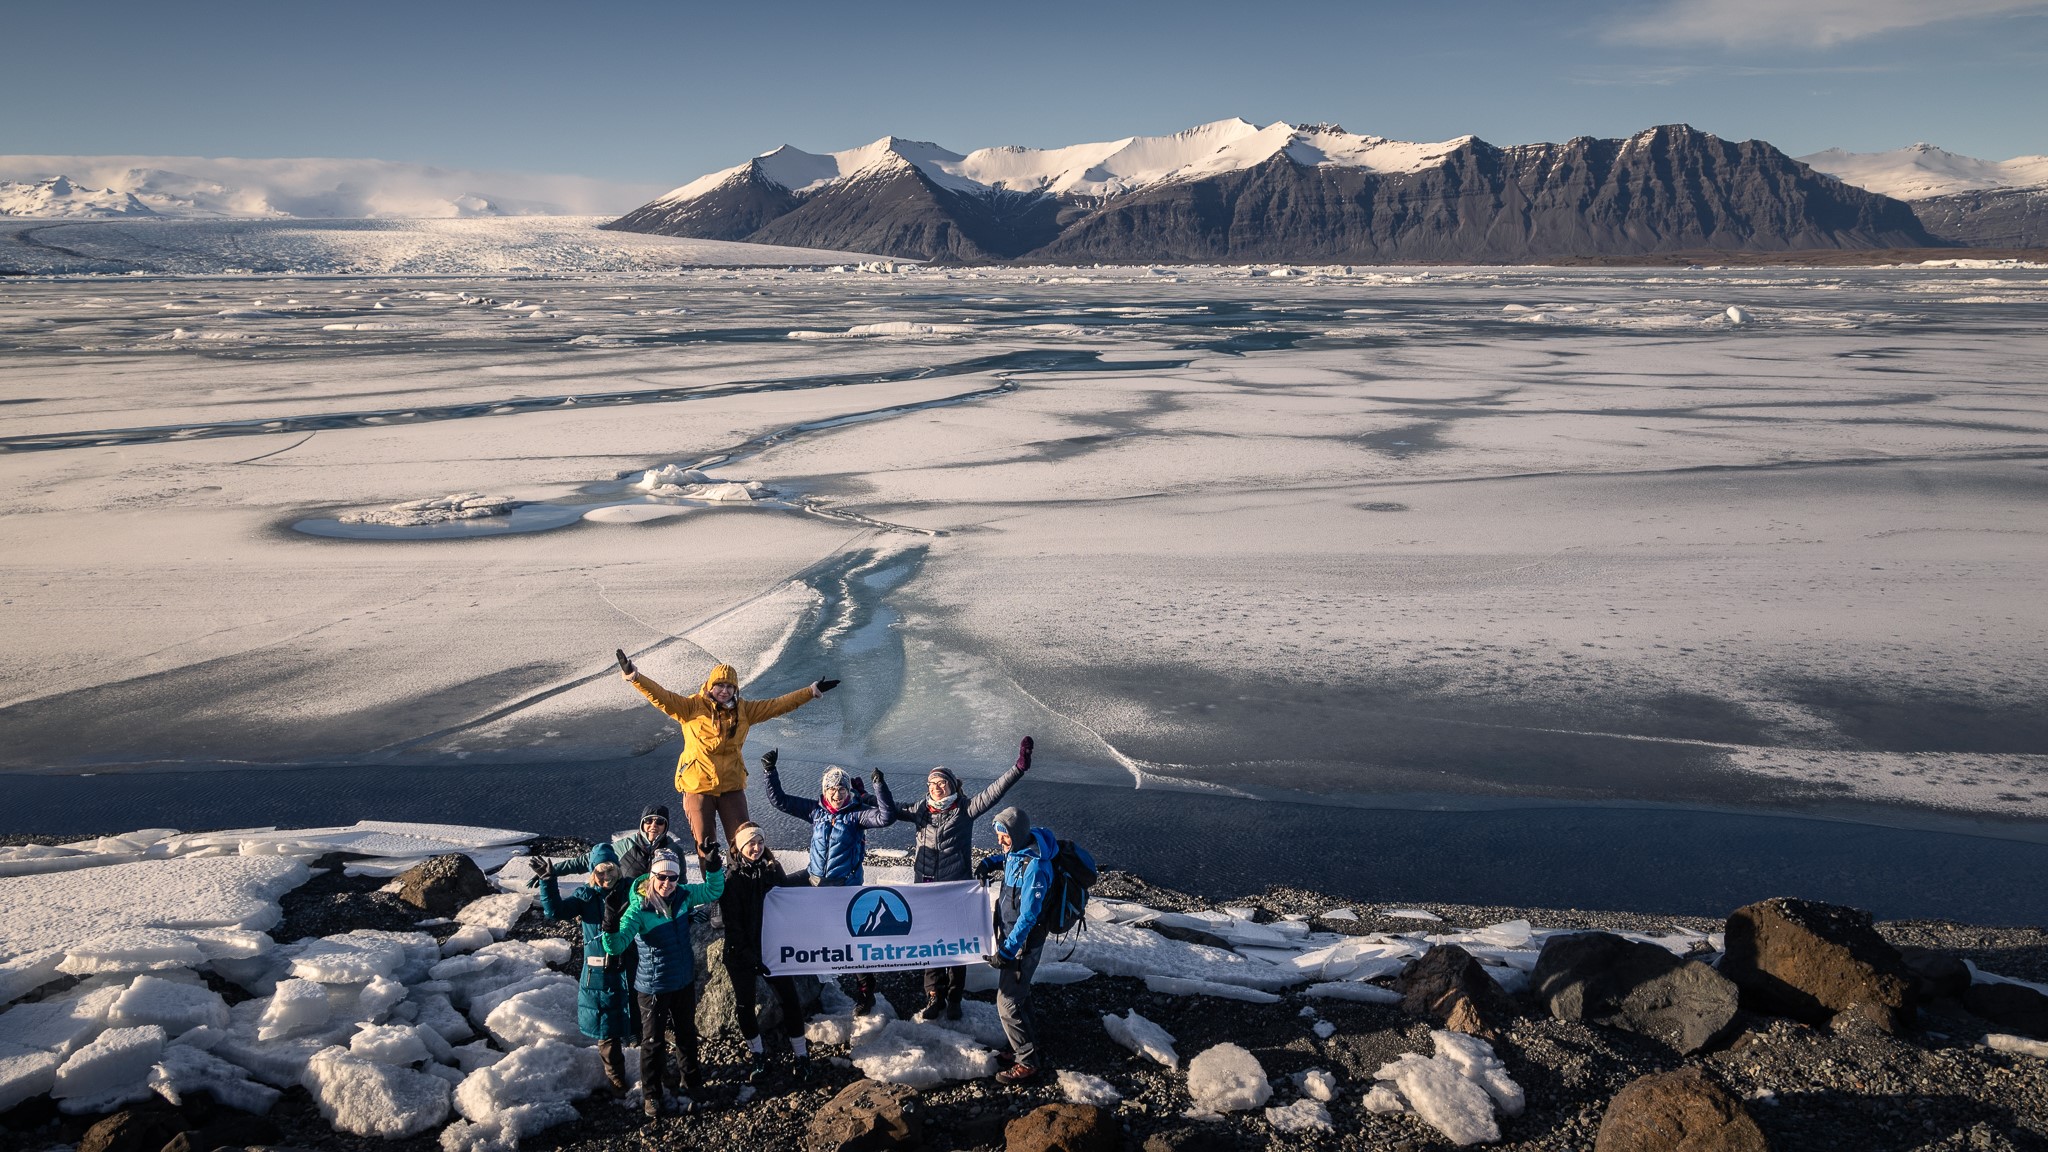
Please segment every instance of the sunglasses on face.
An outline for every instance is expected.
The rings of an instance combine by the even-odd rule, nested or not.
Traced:
[[[660,826],[665,827],[668,823],[667,819],[657,818],[649,818],[643,821],[643,826]]]
[[[679,875],[671,873],[658,873],[652,875],[652,880],[656,883],[676,883],[679,879]]]

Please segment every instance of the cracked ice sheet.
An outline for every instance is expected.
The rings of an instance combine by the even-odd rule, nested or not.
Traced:
[[[1862,774],[1825,753],[1874,751],[1798,684],[1847,666],[1889,694],[2032,700],[2042,696],[2042,541],[2001,511],[2031,491],[2027,464],[1967,458],[2039,443],[2041,334],[1945,296],[1982,296],[1970,277],[1935,271],[1366,270],[1272,281],[1234,269],[940,272],[885,280],[761,273],[646,284],[554,285],[515,331],[566,336],[728,325],[844,331],[863,323],[972,323],[993,296],[1047,324],[1105,307],[1135,323],[1072,340],[1114,359],[1186,355],[1189,368],[1025,376],[1012,396],[792,441],[748,461],[746,478],[802,486],[868,513],[963,532],[936,541],[901,631],[916,660],[984,696],[962,713],[1076,724],[1077,764],[1045,770],[1114,776],[1128,757],[1163,775],[1308,794],[1445,787],[1409,772],[1415,748],[1450,749],[1449,787],[1668,799],[1671,786],[1714,802],[1850,797],[2036,816],[2043,788],[1985,787],[1964,752]],[[0,492],[20,492],[0,555],[59,555],[81,523],[144,540],[150,519],[235,520],[232,546],[309,487],[354,505],[472,490],[480,472],[500,495],[585,482],[593,456],[624,470],[673,461],[677,443],[703,444],[699,416],[785,403],[751,398],[643,413],[551,413],[497,421],[543,432],[532,451],[475,423],[329,433],[244,469],[228,441],[132,451],[134,474],[85,461],[0,459]],[[201,315],[251,308],[276,285],[59,285],[23,287],[0,312],[0,330],[47,351],[51,397],[10,415],[41,431],[116,426],[78,418],[140,411],[134,380],[162,378],[176,408],[268,415],[261,362],[148,355],[149,373],[91,372],[67,347],[140,348],[186,296]],[[785,375],[814,356],[821,371],[916,366],[932,347],[870,340],[594,349],[590,358],[536,357],[501,342],[481,353],[403,332],[325,335],[392,342],[373,373],[335,349],[307,358],[285,400],[357,408],[375,388],[420,404],[431,386],[478,399],[513,381],[543,395],[574,375],[720,381]],[[1269,686],[1266,718],[1304,692],[1332,700],[1330,722],[1278,728],[1375,734],[1383,746],[1246,747],[1246,682]],[[1299,334],[1371,327],[1371,339],[1311,338],[1294,350],[1230,355],[1175,349],[1216,335],[1168,319],[1219,303]],[[424,666],[438,618],[467,609],[470,576],[445,570],[438,602],[400,610],[394,633],[343,627],[391,668]],[[334,297],[365,317],[486,332],[418,293],[457,285],[348,283]],[[69,675],[159,624],[146,620],[29,650],[29,666],[0,665],[0,687]],[[1563,720],[1579,765],[1502,781],[1493,731],[1524,739]],[[449,630],[468,665],[516,670],[520,657]],[[42,571],[6,589],[38,613],[67,597]],[[695,518],[578,536],[647,542],[690,529]],[[1044,346],[1043,338],[963,336],[945,347],[964,353]],[[155,640],[117,653],[185,667],[193,655]],[[574,734],[543,724],[496,745],[544,749]],[[267,341],[306,321],[215,318]],[[1779,748],[1820,749],[1821,760],[1745,770]],[[818,413],[868,394],[865,386],[807,394]],[[436,564],[428,547],[399,562],[350,554],[350,568]],[[65,577],[135,552],[108,548],[61,565]],[[880,758],[917,731],[907,723],[878,725]],[[84,619],[112,599],[102,586],[65,602]],[[361,675],[325,687],[363,714],[392,705],[344,695]],[[1757,318],[1740,328],[1705,325],[1727,303]],[[461,290],[534,297],[533,284],[467,284]],[[799,566],[735,576],[758,592]],[[92,330],[55,336],[40,321],[60,313]],[[1600,761],[1607,733],[1649,738]],[[510,606],[547,620],[566,609],[538,598]],[[377,466],[348,475],[340,462],[367,446]],[[549,650],[585,644],[588,631],[561,627]],[[503,684],[439,685],[502,701]],[[1561,318],[1550,328],[1509,321],[1544,308]],[[198,627],[174,594],[158,615]],[[1776,468],[1832,460],[1881,461],[1856,468]],[[177,531],[163,530],[155,550],[183,558]],[[1448,714],[1451,726],[1418,733],[1416,717]],[[2031,292],[2043,277],[2020,270],[2011,288]],[[1697,724],[1667,725],[1668,700]],[[1230,650],[1230,676],[1206,657]],[[1163,681],[1187,699],[1153,699]]]
[[[221,944],[180,930],[235,928],[262,931],[275,925],[281,916],[278,899],[310,878],[304,863],[286,857],[233,857],[172,858],[112,865],[94,872],[95,884],[81,885],[75,875],[60,874],[9,878],[0,888],[0,957],[17,958],[66,950],[74,946],[105,947],[117,942],[121,933],[137,929],[178,931],[197,959],[204,959],[205,946]],[[132,898],[109,902],[100,895],[110,890],[128,893]]]

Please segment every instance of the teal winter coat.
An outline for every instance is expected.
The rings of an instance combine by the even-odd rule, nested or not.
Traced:
[[[611,957],[604,951],[602,927],[606,889],[588,884],[580,885],[567,897],[561,896],[554,876],[544,876],[539,889],[539,901],[543,915],[551,919],[580,921],[584,954],[578,992],[578,1022],[581,1033],[594,1039],[629,1041],[639,1034],[638,1013],[629,978],[631,956]]]

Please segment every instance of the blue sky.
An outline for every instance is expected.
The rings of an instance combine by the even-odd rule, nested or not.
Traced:
[[[632,4],[428,3],[130,5],[108,2],[0,7],[8,80],[0,111],[0,153],[372,157],[477,168],[568,172],[669,186],[785,142],[816,152],[851,147],[890,132],[963,150],[995,144],[1054,145],[1167,132],[1228,116],[1342,123],[1348,130],[1427,141],[1473,132],[1497,144],[1626,134],[1657,123],[1682,122],[1731,138],[1761,137],[1797,155],[1832,146],[1872,152],[1923,140],[1988,160],[2048,150],[2048,3],[2043,0],[1649,0],[1645,2],[1227,3],[912,3]]]

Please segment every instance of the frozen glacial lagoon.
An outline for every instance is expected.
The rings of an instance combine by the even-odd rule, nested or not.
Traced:
[[[41,824],[145,784],[114,773],[171,772],[203,802],[290,806],[310,765],[368,796],[397,782],[452,801],[502,777],[523,787],[453,818],[594,834],[620,818],[560,829],[558,796],[597,764],[658,795],[676,750],[669,725],[615,679],[609,652],[622,646],[665,685],[693,689],[715,659],[735,663],[756,695],[836,674],[847,687],[753,735],[804,771],[827,762],[992,777],[1027,731],[1041,748],[1027,801],[1112,821],[1103,805],[1141,805],[1162,822],[1200,805],[1204,828],[1304,812],[1519,810],[1637,829],[1675,814],[1841,820],[2036,843],[2048,840],[2048,382],[2048,272],[2032,269],[1346,269],[672,270],[637,265],[547,275],[185,275],[0,281],[0,771],[15,773],[5,831],[115,831]],[[386,810],[261,813],[262,822],[333,823]]]

